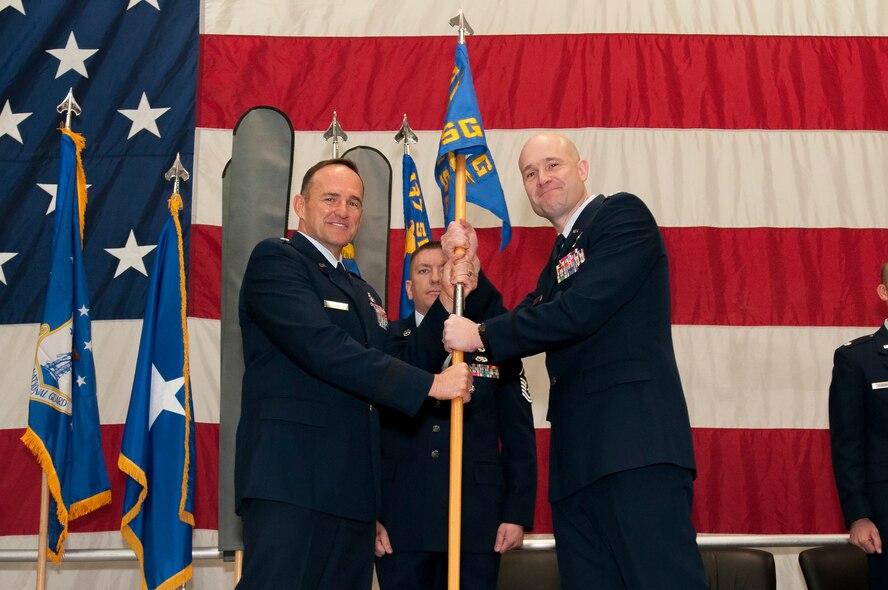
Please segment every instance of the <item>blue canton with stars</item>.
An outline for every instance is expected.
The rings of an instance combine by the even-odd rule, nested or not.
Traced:
[[[167,201],[173,186],[162,178],[179,152],[185,168],[193,172],[199,5],[198,0],[92,0],[81,2],[30,0],[0,0],[0,47],[5,63],[0,72],[0,285],[0,324],[39,323],[48,278],[58,167],[58,130],[64,116],[55,111],[71,87],[83,114],[72,119],[72,129],[87,138],[82,158],[89,187],[83,253],[92,304],[92,320],[142,318],[157,237],[168,216]],[[190,213],[190,182],[179,187],[185,203],[181,218],[187,244]]]

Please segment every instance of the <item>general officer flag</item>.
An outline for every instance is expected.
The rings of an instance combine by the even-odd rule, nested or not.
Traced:
[[[436,181],[441,189],[446,225],[455,219],[455,186],[456,154],[466,155],[466,200],[490,211],[502,220],[502,227],[500,251],[507,246],[511,238],[511,227],[504,195],[492,154],[488,148],[473,83],[466,44],[457,44],[455,64],[452,74],[446,118],[441,137],[435,170]]]
[[[402,161],[404,222],[405,232],[405,241],[402,285],[400,303],[400,315],[402,319],[410,316],[414,311],[414,302],[408,298],[406,288],[406,281],[410,279],[410,267],[412,256],[417,248],[430,241],[431,235],[431,229],[414,160],[410,155],[405,153]]]
[[[133,386],[122,442],[118,466],[127,475],[121,532],[140,561],[144,588],[165,590],[179,587],[191,577],[195,458],[193,407],[190,390],[186,317],[186,294],[181,229],[177,216],[183,202],[177,193],[169,201],[171,215],[161,231],[151,277]]]
[[[34,360],[30,390],[28,428],[21,439],[35,456],[46,474],[50,493],[48,533],[48,553],[58,563],[64,551],[63,543],[68,533],[68,522],[111,502],[110,486],[102,451],[90,322],[90,307],[82,254],[82,226],[86,203],[86,184],[80,156],[86,140],[80,135],[62,128],[56,208],[53,230],[50,274]]]

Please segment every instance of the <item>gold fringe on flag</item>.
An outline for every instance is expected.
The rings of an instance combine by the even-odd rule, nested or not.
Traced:
[[[181,521],[194,526],[194,515],[186,510],[185,506],[188,490],[188,475],[190,463],[190,431],[192,419],[191,412],[189,351],[187,321],[187,293],[184,269],[184,255],[182,231],[178,213],[183,208],[183,202],[179,193],[174,193],[167,202],[176,227],[179,262],[179,278],[181,301],[181,316],[183,339],[183,364],[185,412],[184,462],[179,512],[179,517]]]
[[[83,167],[81,153],[85,146],[86,140],[82,135],[65,128],[59,128],[63,134],[68,136],[74,141],[76,149],[76,177],[78,201],[78,211],[81,246],[81,250],[83,246],[84,233],[85,213],[88,199],[84,168]]]

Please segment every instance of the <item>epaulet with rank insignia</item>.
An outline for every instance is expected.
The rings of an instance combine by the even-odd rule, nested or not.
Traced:
[[[852,340],[843,344],[840,348],[845,348],[857,345],[862,343],[871,341],[875,336],[875,334],[868,334],[870,335],[865,335],[858,338]]]

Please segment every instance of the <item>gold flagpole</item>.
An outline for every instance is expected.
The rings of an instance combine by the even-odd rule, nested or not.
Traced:
[[[449,525],[448,548],[448,590],[459,590],[461,542],[461,508],[463,433],[463,399],[458,397],[451,401],[450,434]],[[466,218],[466,192],[465,155],[461,154],[456,156],[455,193],[455,219],[460,222]],[[454,306],[454,313],[459,316],[463,316],[464,306],[464,285],[460,282],[456,287]],[[456,364],[464,362],[464,352],[455,350],[452,353],[452,363]],[[457,248],[456,255],[462,254],[462,248]]]
[[[45,470],[41,468],[42,473],[38,541],[38,552],[36,590],[45,590],[46,586],[47,556],[48,550],[48,530],[49,496],[48,480]],[[71,126],[72,115],[80,115],[81,110],[73,96],[72,88],[69,88],[69,92],[61,104],[57,108],[57,113],[65,113],[65,120],[62,128],[70,130]]]
[[[458,590],[460,586],[461,526],[461,505],[463,450],[463,399],[455,398],[451,402],[450,448],[449,497],[448,555],[448,590]],[[458,223],[466,219],[466,156],[459,153],[456,157],[455,184],[455,219]],[[459,43],[465,45],[465,34],[473,32],[464,17],[461,8],[458,15],[449,21],[452,26],[458,27]],[[455,286],[454,315],[463,316],[465,300],[464,285],[460,283]],[[464,352],[453,350],[452,361],[453,365],[464,362]],[[456,248],[457,256],[463,252],[463,248]]]

